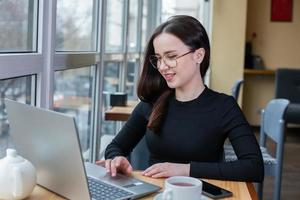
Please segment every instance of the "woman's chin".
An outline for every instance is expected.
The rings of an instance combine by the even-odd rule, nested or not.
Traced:
[[[168,87],[172,89],[174,89],[178,86],[173,82],[167,82]]]

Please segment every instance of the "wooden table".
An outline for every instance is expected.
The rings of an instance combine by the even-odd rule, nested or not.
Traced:
[[[105,120],[122,121],[127,121],[127,120],[131,114],[133,110],[138,103],[138,101],[128,101],[127,106],[115,106],[110,108],[106,111],[105,112]]]
[[[258,200],[257,195],[252,183],[241,182],[229,181],[209,180],[205,179],[206,181],[219,186],[233,192],[233,196],[229,198],[225,198],[224,200]],[[58,195],[51,192],[42,187],[38,186],[37,185],[32,193],[26,200],[65,200],[65,198],[58,196]],[[141,180],[163,187],[164,183],[164,179],[155,179],[147,177],[142,176],[139,171],[135,171],[134,173],[133,171],[133,176]],[[152,200],[153,198],[157,193],[153,194],[140,199],[142,200]]]

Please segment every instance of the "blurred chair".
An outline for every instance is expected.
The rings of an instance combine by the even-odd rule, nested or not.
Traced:
[[[282,167],[283,163],[284,141],[285,124],[284,117],[285,112],[290,102],[286,99],[272,99],[267,105],[264,110],[262,110],[261,120],[260,137],[260,148],[263,156],[265,172],[265,175],[273,176],[275,179],[273,194],[273,200],[280,200],[281,187]],[[227,145],[224,147],[225,161],[230,162],[237,160],[237,157],[233,150],[232,146]],[[274,142],[276,143],[276,150],[275,157],[271,156],[268,151],[266,145],[266,136]],[[263,182],[258,184],[258,194],[261,200],[263,196]]]
[[[287,99],[291,102],[290,103],[285,114],[284,120],[288,123],[300,123],[300,69],[279,69],[276,71],[275,84],[275,98],[283,98]]]
[[[149,159],[150,153],[147,145],[146,142],[145,135],[142,139],[134,149],[130,155],[130,160],[132,167],[136,170],[142,170],[146,169],[149,165]]]
[[[239,80],[237,80],[234,84],[231,90],[232,94],[232,95],[236,100],[237,102],[238,100],[238,99],[240,91],[241,85],[242,85],[244,81],[241,79]]]
[[[109,144],[110,144],[113,139],[114,139],[115,135],[109,135],[105,134],[101,136],[100,147],[100,151],[99,156],[100,160],[105,159],[104,157],[105,153],[105,150],[108,145]]]

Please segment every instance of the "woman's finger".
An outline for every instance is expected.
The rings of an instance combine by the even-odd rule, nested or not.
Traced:
[[[153,169],[154,165],[151,166],[144,170],[142,174],[145,175],[147,174]]]
[[[107,159],[109,160],[106,160],[105,165],[105,167],[108,173],[112,172],[111,171],[111,159]]]
[[[159,168],[161,168],[160,165],[161,167],[161,163],[157,163],[159,164],[155,164],[147,168],[143,173],[143,175],[144,175],[148,176],[145,174],[149,174],[150,172]]]
[[[154,166],[156,167],[152,167],[151,170],[147,171],[145,174],[145,176],[149,176],[149,177],[153,176],[153,175],[158,173],[161,172],[161,168],[160,170],[159,166]]]
[[[130,174],[131,174],[133,169],[131,165],[129,163],[129,166],[127,166],[125,174],[129,175]]]
[[[105,167],[106,160],[99,160],[95,162],[97,163],[96,164],[101,166],[104,167]]]
[[[110,168],[111,176],[114,176],[112,177],[116,176],[117,172],[116,162],[115,164],[116,160],[114,159],[113,159],[110,164]]]
[[[118,169],[122,164],[123,160],[123,157],[115,157],[114,159],[116,168]]]
[[[131,174],[132,170],[132,167],[128,160],[125,158],[122,162],[122,172],[125,174]]]
[[[154,178],[162,178],[169,177],[168,172],[166,171],[162,171],[160,172],[155,174],[150,177]]]
[[[132,167],[129,162],[125,157],[119,157],[116,161],[117,170],[123,173],[124,174],[130,174],[132,171]]]

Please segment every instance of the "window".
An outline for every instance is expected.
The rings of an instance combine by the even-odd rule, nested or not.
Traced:
[[[33,52],[37,51],[37,46],[36,42],[37,34],[37,1],[33,0],[4,0],[0,2],[0,53],[21,52]]]
[[[105,50],[108,52],[121,52],[123,48],[123,43],[124,23],[124,1],[116,0],[109,0],[111,1],[107,1],[107,10],[106,31],[106,39]]]
[[[96,38],[97,28],[96,24],[97,20],[96,13],[97,15],[97,8],[95,0],[84,0],[86,1],[78,0],[57,0],[57,12],[56,35],[56,51],[96,51],[97,42]]]
[[[200,11],[201,0],[162,0],[162,6],[161,21],[165,21],[170,17],[173,15],[177,15],[179,14],[186,15],[190,15],[198,19],[201,19],[199,9]]]
[[[141,46],[143,52],[144,50],[145,49],[147,44],[146,43],[148,39],[147,36],[148,38],[149,33],[147,33],[147,28],[149,28],[148,25],[147,20],[148,22],[148,1],[143,1],[142,14],[142,28],[141,43],[142,43]]]
[[[119,80],[120,74],[120,67],[121,63],[120,62],[106,61],[104,67],[104,77],[103,94],[102,99],[103,97],[103,106],[102,104],[103,109],[101,110],[107,110],[110,106],[110,94],[116,92],[118,92],[120,87],[120,78]],[[102,119],[102,126],[101,130],[102,134],[114,135],[115,134],[116,126],[116,122],[110,121],[106,121],[104,118],[104,114],[103,112]]]
[[[56,111],[65,113],[74,116],[76,121],[77,128],[78,128],[81,147],[84,159],[87,160],[90,158],[90,148],[92,125],[92,100],[94,73],[94,67],[82,67],[84,68],[79,68],[61,71],[56,71],[54,78],[55,87],[54,92],[54,104],[53,109]]]
[[[4,157],[6,152],[5,153],[6,148],[10,147],[14,147],[10,137],[9,136],[9,122],[7,118],[7,114],[4,102],[4,98],[8,98],[14,100],[24,103],[29,104],[34,104],[35,100],[34,98],[35,96],[35,76],[25,76],[27,77],[22,77],[3,80],[0,80],[0,158]]]
[[[136,51],[137,49],[137,41],[138,23],[138,0],[130,0],[129,15],[129,24],[128,33],[129,43],[127,44],[128,46],[128,51]]]
[[[136,94],[136,87],[138,76],[138,70],[139,64],[138,60],[134,60],[134,59],[127,62],[127,72],[126,77],[125,92],[126,92],[128,96],[128,100],[135,100],[137,99]]]
[[[55,1],[41,0],[0,0],[0,95],[0,159],[4,149],[10,145],[8,123],[2,97],[10,97],[19,101],[49,109],[74,115],[79,131],[79,136],[84,158],[94,162],[99,151],[99,143],[103,135],[115,135],[120,127],[121,122],[109,121],[104,121],[104,112],[110,105],[110,94],[114,92],[126,92],[129,100],[136,100],[136,84],[141,66],[140,62],[149,36],[161,17],[166,18],[174,14],[199,14],[199,5],[207,0],[132,0],[128,1],[120,0],[59,0]],[[99,101],[103,105],[98,105]],[[163,12],[158,8],[162,8]]]

